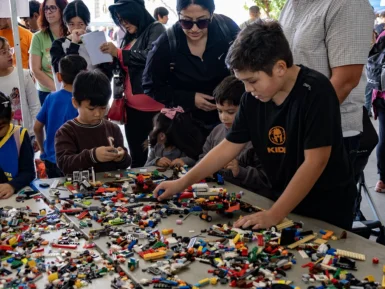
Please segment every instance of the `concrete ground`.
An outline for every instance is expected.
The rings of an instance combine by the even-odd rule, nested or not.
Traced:
[[[385,194],[377,193],[375,191],[375,186],[378,180],[377,167],[377,163],[376,150],[374,150],[371,155],[368,163],[366,167],[365,172],[366,183],[370,193],[370,195],[383,223],[385,222]],[[367,219],[373,219],[373,214],[371,210],[365,197],[363,195],[363,200],[361,206],[363,213]],[[378,131],[379,122],[372,119],[372,121],[377,131]]]

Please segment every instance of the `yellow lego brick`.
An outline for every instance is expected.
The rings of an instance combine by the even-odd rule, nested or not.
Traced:
[[[313,243],[321,245],[322,244],[328,243],[327,242],[327,240],[324,240],[319,238],[314,241],[313,242]]]
[[[28,259],[27,258],[23,258],[21,261],[24,265],[28,263]]]
[[[201,251],[200,252],[203,250],[203,246],[199,246],[197,251]]]
[[[385,289],[385,276],[384,274],[382,281],[382,285],[381,285],[383,289]]]
[[[51,282],[52,282],[58,279],[58,273],[56,272],[51,274],[48,276],[48,281]]]
[[[375,282],[375,279],[373,275],[369,275],[364,278],[370,282]]]
[[[383,272],[385,275],[385,264],[383,267]]]
[[[143,257],[144,260],[149,261],[147,260],[152,260],[162,258],[166,255],[166,252],[164,251],[161,251],[153,253],[145,254]]]
[[[218,281],[219,280],[215,277],[210,279],[210,284],[212,285],[216,285]]]
[[[235,245],[238,241],[239,241],[241,236],[240,236],[239,232],[234,238],[233,241]]]
[[[209,283],[210,282],[209,278],[204,278],[206,279],[203,279],[198,282],[200,285],[204,285]]]
[[[366,258],[364,254],[357,253],[343,250],[339,249],[337,249],[336,254],[337,255],[342,257],[346,257],[357,260],[364,261],[365,261]]]
[[[28,260],[28,264],[30,268],[36,267],[36,262],[34,260],[30,260],[29,262]]]
[[[10,246],[12,246],[17,243],[17,238],[15,237],[11,237],[13,238],[9,239],[9,241],[8,241]]]

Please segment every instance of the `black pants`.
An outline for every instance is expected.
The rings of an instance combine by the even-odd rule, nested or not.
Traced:
[[[359,176],[359,172],[355,172],[356,168],[356,164],[357,154],[359,149],[360,143],[360,134],[356,136],[348,137],[344,137],[343,139],[345,148],[348,154],[349,159],[353,169],[353,175],[356,182],[357,184]]]
[[[376,154],[377,152],[377,165],[378,173],[380,177],[380,180],[385,183],[385,101],[382,99],[376,99],[373,104],[374,105],[376,109],[379,122],[379,141],[377,147]]]
[[[45,167],[46,169],[46,173],[49,179],[50,178],[59,178],[64,176],[64,175],[61,171],[57,166],[57,164],[50,162],[46,160],[44,160]]]
[[[125,130],[127,142],[128,143],[132,160],[132,164],[131,167],[134,168],[143,167],[147,160],[148,151],[144,149],[143,144],[147,139],[149,134],[153,128],[153,117],[159,112],[145,112],[141,111],[128,107],[127,108],[127,123],[125,126]]]

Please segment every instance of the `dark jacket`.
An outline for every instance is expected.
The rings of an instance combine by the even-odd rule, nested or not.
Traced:
[[[142,77],[146,62],[147,57],[153,46],[153,42],[157,40],[160,35],[165,31],[164,25],[158,22],[154,22],[148,26],[138,38],[130,50],[122,50],[122,53],[124,65],[128,67],[132,89],[132,94],[143,94],[144,92],[142,85]]]
[[[222,16],[227,27],[231,34],[226,37],[224,36],[219,26],[216,18],[214,18],[208,29],[208,39],[202,61],[199,57],[192,55],[188,46],[186,37],[179,23],[174,24],[172,28],[174,32],[177,43],[177,54],[173,56],[171,55],[168,36],[165,32],[154,44],[154,48],[148,55],[146,67],[143,77],[143,87],[146,94],[167,106],[182,106],[185,111],[192,111],[193,117],[206,125],[211,126],[211,130],[219,121],[218,115],[216,111],[206,112],[195,108],[195,95],[197,92],[206,94],[212,96],[215,88],[230,73],[225,64],[225,59],[231,43],[236,37],[240,29],[235,22],[226,16]],[[170,63],[175,61],[175,66],[171,72]]]

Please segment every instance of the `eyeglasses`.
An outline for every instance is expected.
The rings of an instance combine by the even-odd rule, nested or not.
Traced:
[[[186,30],[188,30],[192,29],[194,25],[198,25],[196,26],[200,29],[204,29],[208,28],[209,24],[211,23],[211,19],[201,19],[197,21],[186,20],[184,19],[179,19],[179,22],[182,28]]]
[[[53,5],[48,5],[44,7],[44,12],[47,13],[48,13],[49,10],[52,14],[53,13],[56,12],[58,8],[57,6]]]
[[[12,47],[8,49],[0,49],[0,54],[1,56],[5,56],[9,53],[11,55],[15,54],[14,53],[14,48]]]

